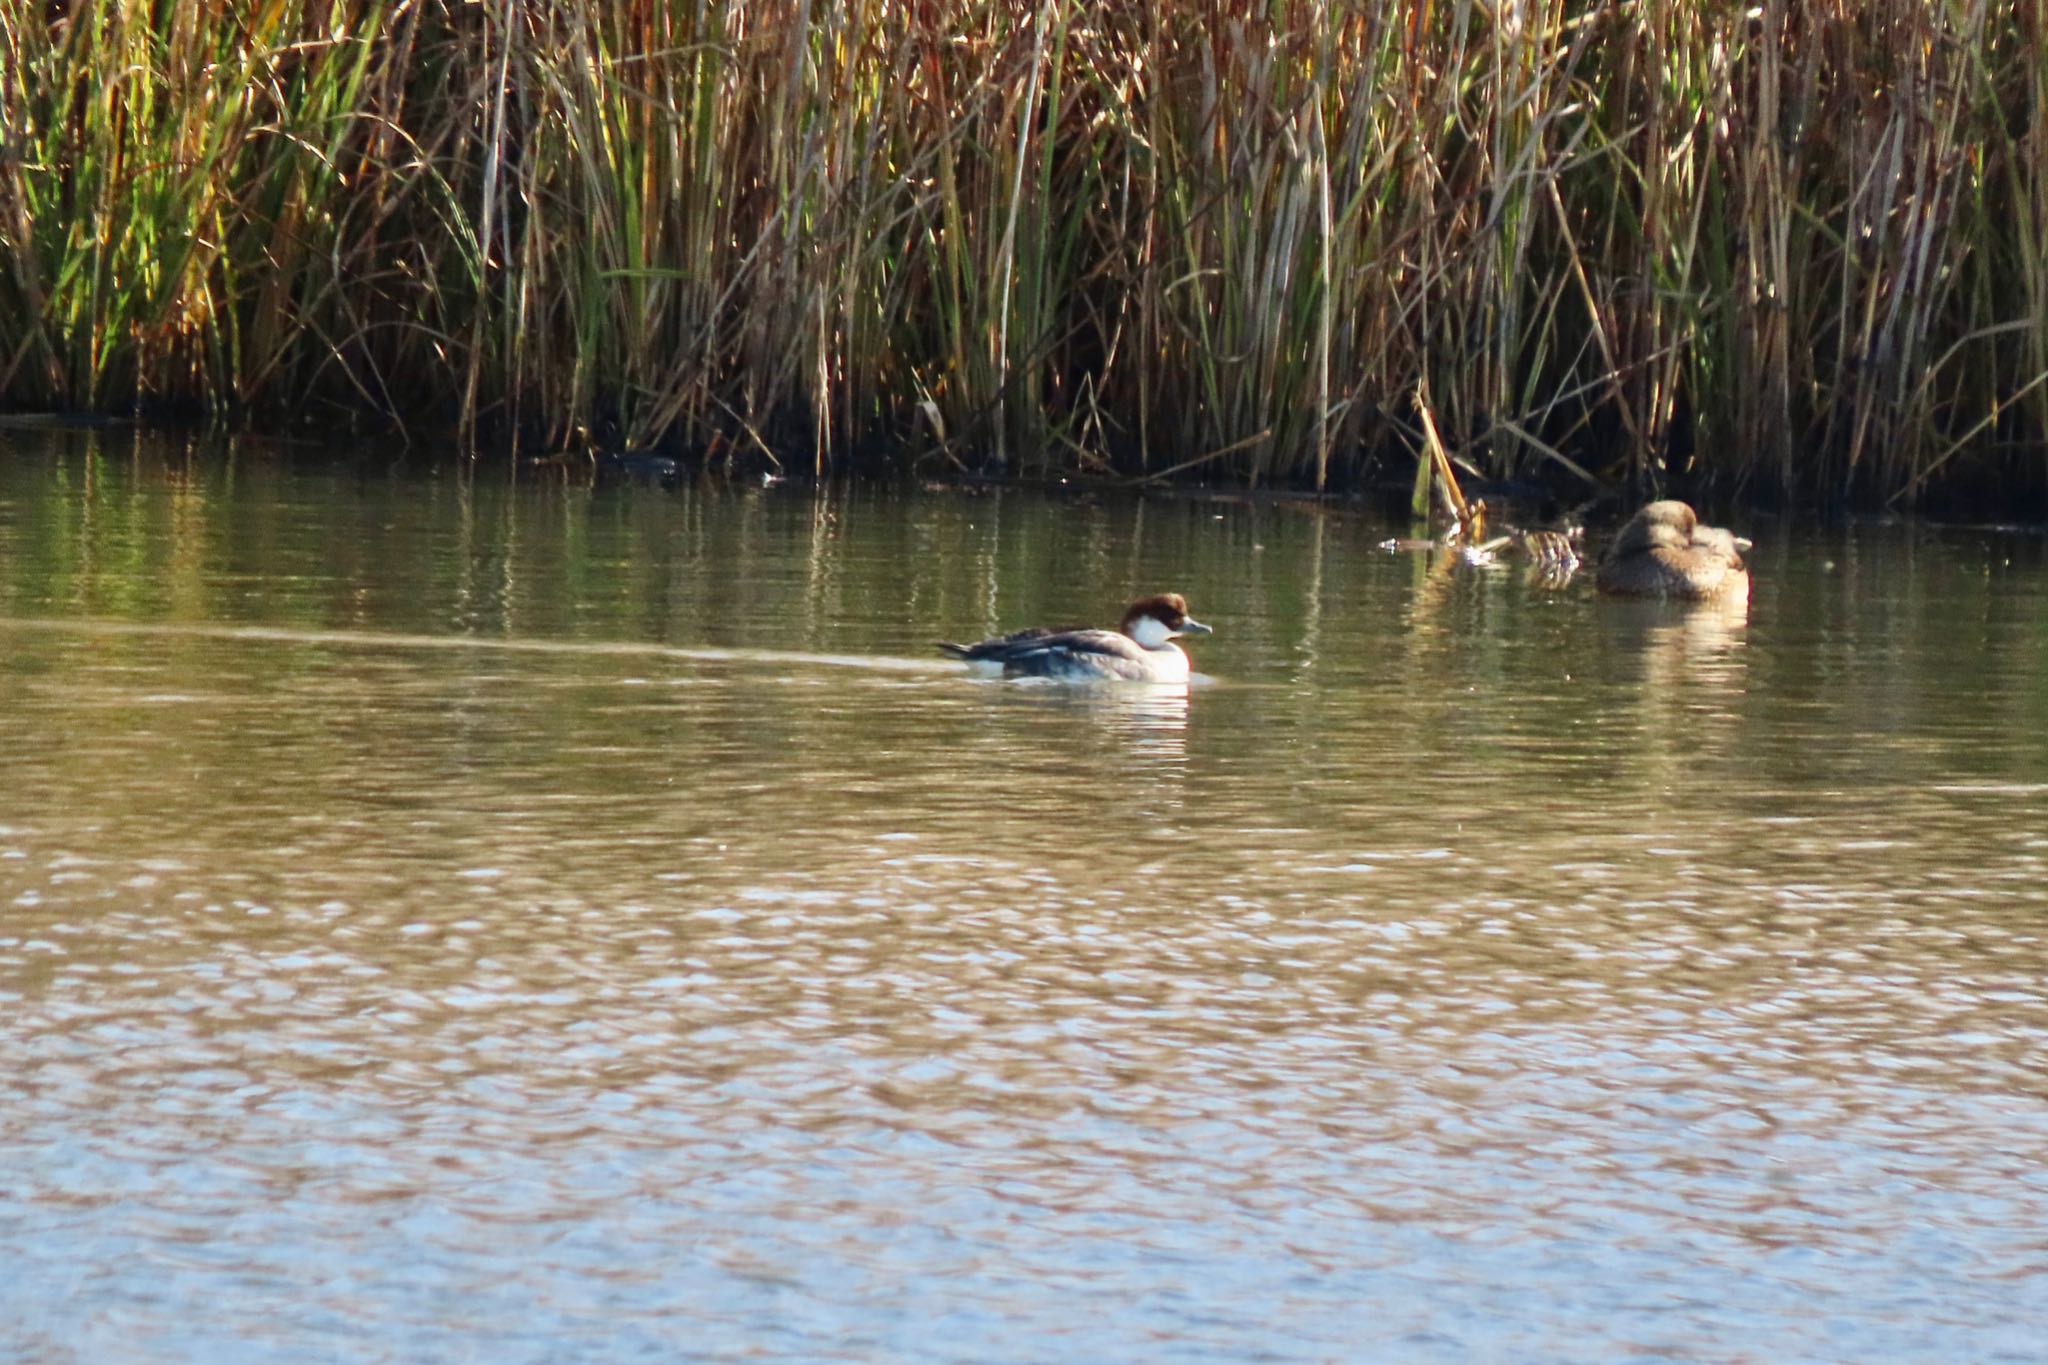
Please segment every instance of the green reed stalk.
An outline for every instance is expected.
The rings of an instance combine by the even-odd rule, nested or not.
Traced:
[[[1453,455],[1487,473],[1585,483],[1705,485],[1794,498],[1909,501],[1951,487],[2048,493],[2048,183],[2048,32],[2037,4],[1765,0],[1761,6],[1445,0],[1403,8],[1291,0],[1116,5],[1103,0],[482,0],[265,0],[258,4],[0,0],[0,403],[27,407],[186,408],[254,421],[328,412],[458,428],[476,448],[671,447],[819,473],[861,462],[1185,475],[1318,486],[1407,471],[1421,443],[1410,399],[1423,391]]]

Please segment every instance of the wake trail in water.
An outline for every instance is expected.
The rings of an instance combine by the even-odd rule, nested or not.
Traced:
[[[469,650],[591,656],[656,658],[681,661],[743,663],[782,666],[823,666],[874,671],[941,675],[960,671],[952,662],[877,655],[857,655],[750,648],[733,648],[608,641],[576,641],[249,626],[0,617],[0,631],[51,631],[104,637],[125,636],[204,639],[311,646],[331,645],[370,649]]]

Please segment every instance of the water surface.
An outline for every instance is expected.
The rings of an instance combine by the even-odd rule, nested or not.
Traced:
[[[2034,1359],[2048,1330],[2048,687],[2048,576],[2040,537],[1894,524],[1818,531],[1762,522],[1749,615],[1631,606],[1375,547],[1392,531],[1358,510],[1230,500],[586,484],[410,464],[67,433],[0,444],[0,1342],[34,1359],[1571,1359]],[[967,680],[928,644],[1038,622],[1112,618],[1127,595],[1177,588],[1218,632],[1193,646],[1208,686],[1092,692]]]

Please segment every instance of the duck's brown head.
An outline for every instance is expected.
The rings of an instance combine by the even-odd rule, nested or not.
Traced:
[[[1137,600],[1128,607],[1120,624],[1121,632],[1150,649],[1178,635],[1211,633],[1210,627],[1197,621],[1188,614],[1186,602],[1180,594],[1158,594]]]

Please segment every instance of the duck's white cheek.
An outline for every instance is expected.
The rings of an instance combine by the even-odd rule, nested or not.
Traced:
[[[1155,618],[1147,616],[1141,618],[1133,624],[1130,634],[1133,639],[1143,647],[1149,649],[1156,649],[1172,638],[1173,633],[1166,625]]]

